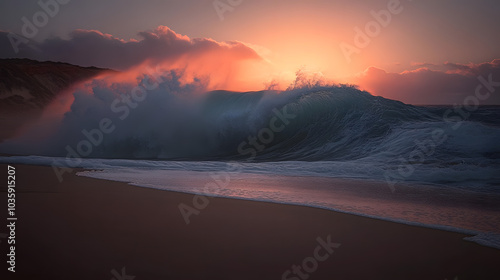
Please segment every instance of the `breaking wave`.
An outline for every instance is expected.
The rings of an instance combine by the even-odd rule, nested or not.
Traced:
[[[393,172],[395,177],[410,177],[414,166],[422,166],[434,176],[445,182],[454,179],[443,175],[451,168],[468,180],[485,179],[498,186],[500,180],[496,171],[500,166],[500,109],[493,107],[480,107],[469,113],[464,108],[442,107],[418,107],[375,96],[351,86],[308,86],[281,91],[238,92],[220,91],[206,92],[202,81],[196,80],[188,84],[179,82],[174,72],[162,77],[155,88],[147,77],[135,84],[90,82],[86,88],[73,93],[74,99],[69,110],[62,115],[55,130],[44,139],[32,141],[29,131],[19,138],[8,140],[0,145],[0,151],[5,153],[97,158],[180,160],[302,161],[362,162],[383,165],[383,172]]]

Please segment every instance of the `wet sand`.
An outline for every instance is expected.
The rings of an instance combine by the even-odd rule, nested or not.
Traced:
[[[196,215],[191,216],[187,226],[179,210],[179,203],[193,206],[193,195],[136,187],[121,183],[65,174],[63,183],[58,181],[51,167],[16,165],[16,273],[8,272],[6,238],[0,243],[2,266],[1,279],[133,279],[176,279],[412,279],[495,279],[500,276],[500,251],[462,240],[467,235],[406,225],[314,208],[221,198],[208,198],[208,205]],[[1,185],[1,219],[6,223],[7,185]],[[335,243],[335,247],[322,246],[319,240]],[[301,266],[296,275],[292,270],[293,265]],[[6,165],[2,164],[0,170],[7,170]]]

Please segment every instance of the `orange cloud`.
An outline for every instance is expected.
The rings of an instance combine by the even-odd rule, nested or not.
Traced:
[[[500,88],[495,86],[500,83],[500,59],[496,59],[492,61],[478,64],[460,64],[447,62],[443,64],[444,70],[433,70],[424,67],[409,71],[405,71],[400,73],[390,73],[375,67],[368,68],[356,81],[362,89],[366,90],[375,95],[402,101],[406,103],[418,105],[443,104],[462,104],[464,100],[467,96],[474,95],[478,86],[482,84],[482,87],[496,90],[487,99],[481,100],[481,104],[487,105],[500,104]]]
[[[245,90],[256,89],[255,84],[261,86],[265,75],[257,72],[257,65],[267,64],[252,48],[239,41],[220,42],[207,38],[191,38],[187,36],[178,34],[166,26],[160,26],[152,31],[145,31],[138,34],[142,39],[126,41],[96,30],[76,30],[70,34],[70,38],[66,40],[59,38],[48,39],[36,45],[38,51],[31,48],[24,48],[16,56],[20,57],[41,60],[60,61],[82,66],[94,66],[125,71],[130,74],[123,74],[132,78],[146,66],[165,69],[175,69],[183,72],[183,78],[188,82],[196,77],[209,80],[209,88],[220,88],[232,90]],[[0,58],[12,52],[12,47],[8,43],[7,32],[0,32]]]

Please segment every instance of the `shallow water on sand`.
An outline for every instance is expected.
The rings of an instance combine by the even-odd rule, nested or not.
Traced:
[[[465,230],[500,233],[500,195],[495,195],[464,191],[460,189],[426,185],[398,185],[394,193],[385,182],[370,180],[330,178],[320,177],[289,176],[232,172],[183,171],[175,170],[152,170],[125,168],[111,170],[79,172],[79,175],[103,179],[126,182],[134,185],[173,191],[202,194],[209,196],[215,196],[311,206],[336,210],[344,212],[407,223],[460,231]]]

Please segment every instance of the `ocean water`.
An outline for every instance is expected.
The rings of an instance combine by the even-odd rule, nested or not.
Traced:
[[[181,192],[318,207],[401,222],[472,233],[477,236],[470,240],[500,249],[500,107],[446,106],[414,106],[372,95],[348,86],[304,88],[280,92],[269,91],[242,93],[216,91],[194,96],[185,88],[162,87],[148,94],[148,98],[122,120],[124,114],[109,109],[115,95],[111,90],[96,85],[91,95],[76,95],[70,111],[66,112],[54,132],[35,144],[20,137],[0,144],[0,152],[11,154],[35,154],[40,156],[1,157],[0,162],[38,164],[93,169],[78,175],[125,182],[140,186]],[[89,149],[82,149],[83,141],[92,142],[81,130],[85,129],[96,140],[95,128],[103,117],[111,120],[116,127],[112,133],[106,134]],[[83,150],[89,152],[80,158]]]

